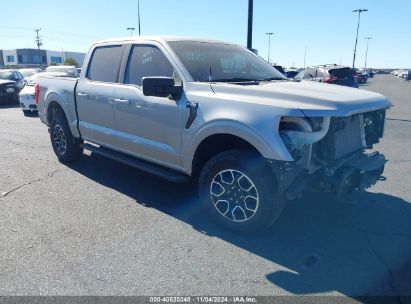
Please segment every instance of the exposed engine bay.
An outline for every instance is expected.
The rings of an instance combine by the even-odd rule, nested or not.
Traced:
[[[287,197],[291,199],[296,197],[307,188],[314,190],[330,191],[342,196],[359,188],[364,182],[363,178],[367,173],[379,178],[383,171],[386,160],[379,152],[367,153],[366,150],[372,149],[383,135],[385,120],[385,109],[344,117],[305,118],[297,117],[283,117],[280,122],[279,131],[282,138],[295,162],[288,162],[275,169],[280,180],[280,190],[287,192]]]

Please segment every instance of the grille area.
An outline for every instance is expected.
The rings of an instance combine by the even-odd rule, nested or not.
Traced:
[[[362,140],[361,136],[362,129],[361,131],[360,115],[354,115],[354,116],[343,118],[334,119],[332,123],[335,147],[334,158],[338,159],[363,148]]]
[[[354,152],[362,150],[366,148],[372,148],[373,144],[377,143],[383,134],[385,115],[385,110],[378,110],[361,114],[353,115],[348,117],[336,118],[332,118],[331,121],[329,130],[326,136],[319,142],[313,145],[313,156],[318,165],[324,162],[331,163],[348,155]]]

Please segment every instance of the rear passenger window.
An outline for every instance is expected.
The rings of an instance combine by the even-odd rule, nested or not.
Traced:
[[[93,81],[97,81],[115,83],[118,81],[118,76],[121,62],[123,54],[123,49],[121,45],[117,46],[98,47],[94,50],[88,69],[87,74],[87,78]]]
[[[157,48],[153,46],[133,46],[127,67],[125,78],[125,84],[134,84],[141,87],[142,79],[143,77],[158,76],[173,77],[173,72],[174,70],[171,64],[162,52]]]

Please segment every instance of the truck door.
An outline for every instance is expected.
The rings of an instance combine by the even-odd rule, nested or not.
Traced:
[[[114,84],[118,82],[119,71],[124,51],[123,45],[110,45],[108,46],[100,46],[95,48],[91,56],[85,77],[79,80],[76,90],[77,105],[80,131],[84,139],[93,142],[110,147],[116,145],[115,126],[115,117],[113,97],[114,91]]]
[[[143,159],[177,169],[182,167],[180,153],[181,146],[182,128],[183,101],[166,98],[144,96],[141,88],[142,78],[150,76],[161,76],[174,77],[179,81],[179,76],[169,57],[161,50],[161,46],[143,44],[130,46],[130,53],[127,65],[124,70],[123,84],[118,84],[114,93],[115,97],[114,102],[115,106],[116,124],[119,146],[123,151]]]

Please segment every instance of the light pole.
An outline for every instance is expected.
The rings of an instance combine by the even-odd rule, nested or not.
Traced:
[[[252,48],[252,40],[253,22],[253,0],[248,0],[248,19],[247,38],[247,48],[251,50]]]
[[[357,9],[352,11],[353,12],[358,12],[358,20],[356,36],[354,52],[353,58],[353,62],[352,66],[353,68],[355,67],[356,51],[358,39],[358,34],[359,30],[360,22],[361,13],[363,12],[367,12],[369,10],[367,9]]]
[[[64,57],[64,51],[63,47],[59,46],[57,46],[55,47],[61,49],[61,64],[64,64],[65,58],[64,59],[65,55]]]
[[[307,46],[305,46],[304,55],[304,65],[303,67],[305,70],[306,66],[306,60]]]
[[[42,39],[40,35],[39,37],[39,33],[41,30],[41,28],[37,28],[39,29],[35,29],[36,35],[35,41],[37,45],[38,50],[39,64],[40,68],[42,65],[42,58],[40,50],[40,48],[42,45]]]
[[[133,35],[133,31],[136,29],[133,27],[129,27],[126,29],[130,31],[130,37],[134,36]]]
[[[139,36],[141,36],[141,32],[140,17],[140,0],[138,0],[138,28]]]
[[[365,60],[365,64],[364,68],[367,68],[367,60],[368,54],[369,40],[374,39],[371,37],[365,37],[367,38],[363,38],[367,40],[366,53]]]
[[[268,63],[270,63],[270,59],[271,45],[271,36],[275,34],[276,33],[270,32],[266,33],[267,36],[268,34]]]

